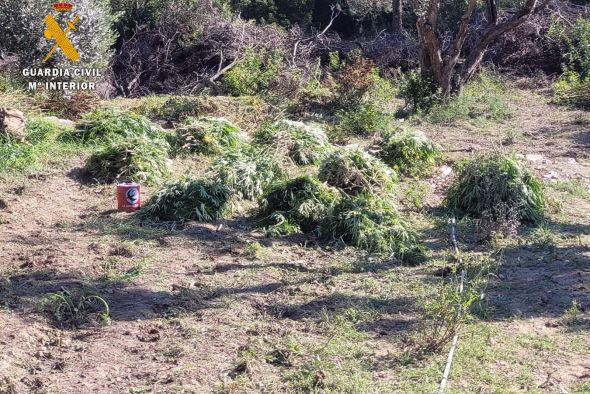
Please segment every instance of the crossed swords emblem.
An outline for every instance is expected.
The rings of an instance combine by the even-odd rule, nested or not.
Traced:
[[[69,32],[76,29],[75,25],[77,24],[80,18],[80,15],[76,15],[75,19],[67,22],[68,26],[65,30],[62,30],[55,18],[49,13],[44,20],[47,28],[44,32],[45,38],[49,40],[53,38],[56,42],[44,59],[47,62],[57,49],[61,48],[66,57],[72,61],[79,61],[80,56],[70,40],[67,36]]]

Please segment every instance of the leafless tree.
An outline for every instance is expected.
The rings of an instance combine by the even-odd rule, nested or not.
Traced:
[[[487,21],[482,30],[477,32],[469,28],[478,0],[467,0],[466,8],[459,22],[458,28],[449,44],[444,45],[437,31],[438,21],[440,15],[439,0],[428,0],[426,9],[418,19],[417,25],[420,48],[420,61],[423,72],[430,72],[446,97],[455,92],[460,92],[464,85],[472,78],[479,67],[487,49],[498,37],[518,27],[528,20],[538,7],[540,0],[527,0],[522,8],[511,16],[500,18],[496,0],[485,0]],[[464,45],[469,34],[477,35],[468,51],[464,54]]]

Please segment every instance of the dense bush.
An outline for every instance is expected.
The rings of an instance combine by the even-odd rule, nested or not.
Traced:
[[[177,181],[167,183],[158,191],[152,197],[139,214],[142,218],[159,221],[168,221],[183,222],[189,220],[193,220],[201,222],[209,222],[221,219],[229,212],[232,193],[228,187],[212,180],[206,179],[182,179]]]
[[[558,104],[585,109],[590,109],[590,77],[582,79],[578,73],[569,71],[561,76],[554,87],[554,101]]]
[[[284,233],[294,230],[300,230],[306,232],[314,231],[326,216],[339,197],[339,192],[325,185],[318,180],[309,176],[305,176],[275,184],[268,190],[262,198],[258,215],[261,223],[270,227],[271,232]]]
[[[150,185],[159,184],[170,175],[170,165],[168,156],[169,144],[163,140],[149,138],[145,136],[141,136],[119,141],[115,141],[103,147],[89,157],[86,163],[85,168],[92,177],[97,181],[109,183],[117,181],[135,181]]]
[[[137,137],[146,137],[155,138],[162,137],[163,131],[160,127],[151,122],[146,117],[129,112],[116,109],[99,109],[85,116],[77,127],[77,132],[71,134],[66,136],[84,142],[100,142]]]
[[[379,70],[374,63],[366,59],[356,52],[352,56],[351,61],[345,64],[336,75],[336,81],[338,88],[336,96],[336,114],[341,131],[347,134],[355,134],[364,135],[386,130],[391,116],[384,110],[393,96],[393,90],[391,84],[379,75]]]
[[[346,111],[342,110],[337,112],[337,117],[341,131],[346,134],[351,135],[366,135],[376,133],[387,129],[390,118],[387,114],[383,112],[381,108],[371,101],[366,103],[363,103],[353,109]]]
[[[529,169],[514,156],[497,153],[490,154],[477,156],[466,164],[449,190],[445,200],[446,206],[472,216],[490,218],[494,220],[502,220],[513,218],[521,221],[538,222],[543,216],[546,204],[542,183],[531,173]]]
[[[573,26],[568,26],[560,20],[555,19],[548,30],[546,41],[548,50],[561,61],[563,74],[559,79],[555,86],[555,101],[560,104],[583,108],[590,108],[590,21],[584,18],[578,18]]]
[[[546,37],[548,49],[558,56],[561,60],[564,71],[574,72],[580,75],[581,79],[585,79],[590,72],[590,21],[581,17],[576,20],[574,25],[570,27],[558,19],[554,20],[549,29]]]
[[[43,60],[56,41],[44,38],[44,18],[50,10],[51,3],[44,0],[3,0],[0,4],[0,42],[5,49],[18,54],[21,67],[58,67],[67,68],[73,66],[61,50],[57,50],[46,64]],[[70,13],[63,13],[51,12],[62,26],[66,25],[66,21],[73,19],[74,15],[79,14],[82,18],[76,26],[76,31],[68,35],[80,55],[80,61],[74,64],[79,68],[95,68],[104,69],[108,64],[111,54],[111,47],[114,42],[114,35],[110,28],[115,20],[110,11],[108,0],[79,0],[74,3],[74,10]]]
[[[243,138],[239,129],[223,118],[202,117],[200,118],[187,117],[183,123],[176,128],[178,149],[185,152],[195,152],[209,155],[218,154],[227,149],[237,149],[243,142]]]
[[[223,76],[223,84],[225,88],[230,94],[235,96],[252,95],[265,92],[270,86],[272,82],[276,80],[281,62],[279,53],[268,53],[264,50],[256,51],[250,48],[246,50],[244,57],[230,70]]]
[[[232,0],[233,9],[241,13],[242,16],[247,19],[253,19],[261,23],[276,23],[285,26],[293,24],[298,24],[305,27],[310,26],[312,22],[315,0]]]
[[[283,120],[272,124],[266,124],[255,133],[254,139],[256,143],[263,145],[269,145],[279,154],[288,155],[296,164],[300,165],[317,164],[329,151],[331,147],[325,132],[322,128],[316,125],[312,125],[288,120]]]
[[[413,113],[420,112],[426,112],[432,108],[436,103],[440,101],[441,94],[437,85],[432,77],[424,74],[417,70],[412,70],[405,74],[401,80],[398,94],[405,102],[406,110]]]
[[[234,192],[238,198],[249,200],[253,200],[262,196],[266,188],[274,182],[281,179],[284,174],[283,170],[280,165],[272,155],[267,152],[259,151],[250,147],[244,147],[243,149],[225,152],[223,155],[214,161],[209,170],[212,178],[228,186],[232,192]]]
[[[391,201],[392,196],[375,197],[362,195],[349,198],[345,198],[332,209],[326,219],[322,223],[319,231],[322,238],[331,240],[340,239],[348,244],[371,252],[391,255],[394,254],[403,260],[414,261],[418,260],[423,254],[423,249],[418,240],[418,235],[413,229],[410,223],[403,219]]]
[[[422,174],[432,168],[440,154],[440,149],[435,143],[428,139],[423,132],[402,128],[395,130],[389,130],[381,134],[372,148],[372,153],[399,172],[412,176]]]
[[[396,176],[394,172],[384,163],[380,160],[369,154],[359,149],[338,149],[329,155],[321,164],[319,174],[319,179],[324,182],[343,191],[346,194],[353,195],[365,192],[368,193],[378,193],[392,190]]]

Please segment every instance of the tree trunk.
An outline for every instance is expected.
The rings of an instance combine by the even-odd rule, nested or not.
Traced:
[[[392,21],[392,32],[397,35],[404,33],[402,16],[403,12],[403,7],[402,0],[393,0],[392,7],[393,12]]]

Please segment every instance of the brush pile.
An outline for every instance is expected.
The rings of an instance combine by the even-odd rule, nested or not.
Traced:
[[[394,205],[391,196],[381,196],[359,195],[342,199],[331,211],[327,217],[322,223],[319,230],[321,237],[328,240],[341,239],[347,244],[375,253],[390,255],[395,255],[399,258],[406,261],[418,261],[423,255],[424,248],[419,242],[417,233],[413,230],[412,225],[403,218]]]
[[[129,112],[116,109],[99,109],[85,116],[77,128],[77,132],[70,134],[74,139],[79,140],[85,143],[91,142],[95,143],[139,137],[159,138],[163,138],[163,130],[143,116]]]

